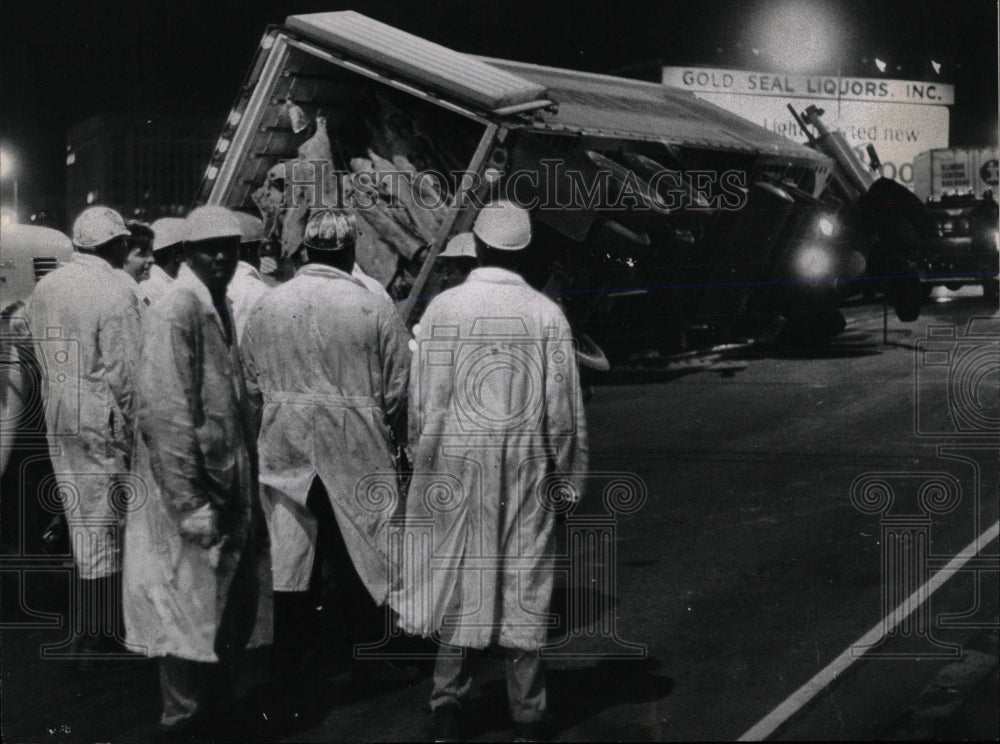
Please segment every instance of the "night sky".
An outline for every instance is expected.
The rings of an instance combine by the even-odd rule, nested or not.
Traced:
[[[921,79],[930,76],[929,57],[945,62],[944,81],[956,85],[956,101],[951,117],[952,146],[997,143],[997,4],[995,0],[686,0],[557,3],[440,0],[436,2],[306,1],[188,2],[184,0],[68,3],[43,0],[7,1],[0,4],[0,142],[18,154],[21,201],[30,209],[63,200],[65,132],[73,123],[100,111],[134,106],[197,107],[224,119],[265,27],[291,14],[352,9],[461,51],[592,71],[610,72],[654,62],[766,69],[774,65],[750,56],[750,48],[764,48],[760,20],[777,9],[795,6],[802,16],[826,19],[821,25],[837,56],[813,71],[832,73],[838,64],[845,75],[874,76],[870,60],[877,55],[903,67],[891,77]],[[785,41],[811,48],[825,35],[789,22]]]

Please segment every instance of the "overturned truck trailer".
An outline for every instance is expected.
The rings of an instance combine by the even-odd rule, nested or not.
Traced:
[[[269,232],[286,256],[298,248],[309,211],[324,205],[354,210],[362,230],[356,255],[360,267],[387,287],[409,322],[416,322],[423,306],[448,280],[440,250],[452,235],[468,230],[482,205],[494,197],[514,198],[532,210],[535,227],[531,281],[562,303],[579,337],[593,337],[613,361],[626,361],[635,353],[668,352],[748,337],[783,325],[822,341],[843,328],[838,306],[848,286],[865,274],[865,253],[843,235],[822,199],[834,166],[830,159],[683,92],[650,83],[460,54],[350,11],[293,16],[266,31],[205,175],[198,201],[261,212]]]

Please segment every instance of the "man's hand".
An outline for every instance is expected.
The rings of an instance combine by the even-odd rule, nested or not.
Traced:
[[[208,503],[197,509],[182,516],[179,523],[179,533],[182,538],[203,548],[209,548],[220,541],[220,535],[218,531],[218,515],[215,509]]]

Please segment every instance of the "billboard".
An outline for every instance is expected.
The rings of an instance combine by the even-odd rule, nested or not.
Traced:
[[[914,157],[925,150],[948,147],[949,105],[954,103],[954,86],[929,82],[813,75],[764,73],[742,70],[688,67],[663,67],[662,83],[691,91],[697,96],[798,142],[804,141],[805,136],[787,109],[789,103],[800,113],[811,104],[825,111],[823,120],[829,128],[841,131],[862,160],[867,163],[866,146],[873,144],[882,162],[882,175],[912,187]]]

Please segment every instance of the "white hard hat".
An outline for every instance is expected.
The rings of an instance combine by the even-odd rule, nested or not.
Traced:
[[[153,249],[154,253],[160,250],[174,246],[183,242],[187,231],[186,222],[183,218],[171,217],[166,217],[155,221],[151,226],[154,233]]]
[[[74,223],[72,231],[72,242],[79,249],[92,249],[120,237],[128,237],[130,233],[121,215],[116,211],[108,207],[96,206],[85,209],[79,216]]]
[[[222,238],[241,237],[240,223],[231,210],[219,206],[203,206],[192,211],[185,220],[186,226],[185,242],[189,243]]]
[[[354,246],[357,238],[357,224],[355,216],[349,212],[333,209],[326,209],[312,215],[307,223],[303,241],[307,248],[329,251],[337,251]]]
[[[259,242],[265,239],[263,223],[260,218],[244,212],[234,211],[233,213],[239,223],[241,230],[241,243],[246,243]]]
[[[509,201],[500,200],[485,206],[480,212],[473,226],[473,233],[487,245],[498,250],[513,251],[520,250],[528,246],[531,240],[530,218],[526,210]]]
[[[474,235],[469,232],[463,232],[453,236],[448,242],[445,248],[439,255],[439,257],[447,258],[468,257],[476,258]]]

